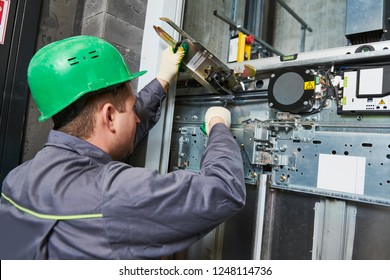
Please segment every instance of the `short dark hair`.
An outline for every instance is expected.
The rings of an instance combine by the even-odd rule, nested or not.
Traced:
[[[95,114],[102,105],[108,102],[112,103],[115,108],[121,113],[126,112],[125,102],[129,95],[129,91],[126,90],[126,83],[122,83],[122,84],[102,90],[93,93],[75,102],[57,114],[53,116],[54,129],[71,135],[80,138],[87,138],[91,136],[95,127]]]

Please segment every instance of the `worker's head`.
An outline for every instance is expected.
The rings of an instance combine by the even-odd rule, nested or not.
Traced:
[[[35,54],[30,63],[28,69],[28,81],[33,98],[41,114],[39,121],[44,121],[58,113],[74,102],[87,94],[92,94],[116,85],[129,81],[138,77],[145,73],[146,71],[131,73],[128,68],[122,56],[116,48],[104,40],[91,36],[75,36],[49,44],[41,49]]]
[[[106,118],[113,118],[116,113],[125,114],[135,114],[132,120],[140,122],[133,109],[135,98],[129,81],[143,75],[146,71],[134,73],[130,72],[122,56],[114,46],[103,40],[92,36],[76,36],[52,43],[39,50],[31,60],[28,70],[28,81],[33,98],[41,114],[39,121],[44,121],[52,117],[55,125],[55,129],[61,130],[77,137],[87,139],[92,136],[96,125],[100,124],[96,118],[103,108],[106,108]],[[121,120],[117,116],[115,120]]]
[[[136,99],[130,82],[126,82],[104,92],[92,95],[75,103],[75,104],[81,108],[73,119],[64,122],[64,118],[59,114],[72,115],[73,106],[69,106],[53,117],[55,128],[60,131],[88,141],[97,146],[109,154],[115,160],[119,160],[124,158],[133,152],[134,139],[137,125],[140,121],[135,111],[135,105]]]

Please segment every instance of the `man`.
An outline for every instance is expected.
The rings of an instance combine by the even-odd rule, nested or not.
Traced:
[[[159,119],[161,104],[170,83],[175,79],[184,52],[181,48],[174,54],[170,48],[164,50],[158,76],[136,95],[129,82],[145,72],[131,73],[119,52],[109,42],[90,36],[77,36],[50,44],[38,51],[31,61],[28,70],[28,80],[32,95],[41,113],[40,120],[54,119],[54,126],[43,149],[30,161],[24,163],[10,172],[4,181],[0,206],[0,259],[151,259],[169,255],[189,246],[242,208],[245,201],[245,188],[242,162],[238,145],[229,130],[231,113],[223,107],[211,107],[205,115],[206,127],[209,136],[208,145],[204,153],[199,174],[182,170],[160,175],[154,170],[133,167],[119,161],[132,153],[134,147]]]

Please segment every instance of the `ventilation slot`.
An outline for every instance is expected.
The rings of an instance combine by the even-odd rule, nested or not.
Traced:
[[[362,143],[362,147],[372,147],[373,145],[374,144],[368,143]]]
[[[76,60],[76,57],[72,57],[74,58],[69,58],[68,61],[70,64],[72,66],[79,63],[80,62]]]
[[[92,51],[88,53],[91,55],[91,59],[94,59],[99,57],[96,51]]]

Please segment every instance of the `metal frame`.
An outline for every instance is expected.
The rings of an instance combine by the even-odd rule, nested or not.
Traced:
[[[179,25],[181,25],[183,19],[185,0],[164,0],[162,1],[148,1],[143,40],[142,48],[140,69],[147,69],[148,73],[139,78],[138,88],[141,88],[154,78],[158,71],[161,51],[166,48],[167,44],[158,37],[153,29],[153,25],[161,25],[160,17],[169,17]],[[176,84],[171,85],[162,109],[161,118],[157,125],[149,132],[148,139],[145,166],[149,168],[155,169],[162,173],[167,173],[169,162],[169,151],[172,129],[172,125],[175,96],[175,90]],[[177,32],[174,32],[170,35],[177,40],[179,40]]]
[[[23,0],[15,0],[10,2],[11,7],[9,16],[4,45],[0,45],[1,65],[2,74],[0,82],[1,89],[0,118],[0,181],[2,181],[10,170],[20,164],[21,151],[25,116],[29,92],[27,82],[27,68],[30,60],[34,53],[42,0],[31,1]]]
[[[357,207],[354,205],[349,205],[344,201],[337,200],[321,199],[321,201],[316,203],[315,208],[313,243],[312,260],[327,259],[342,259],[351,260],[353,253],[353,246],[355,234],[356,218]]]

